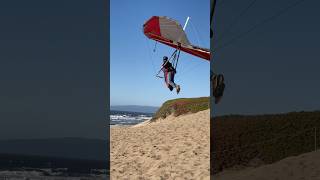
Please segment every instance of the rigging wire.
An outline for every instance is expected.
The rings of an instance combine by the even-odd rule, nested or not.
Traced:
[[[261,21],[261,22],[256,24],[251,27],[246,31],[235,36],[229,41],[214,49],[216,50],[214,51],[222,49],[240,39],[246,35],[253,31],[260,26],[269,22],[275,19],[286,12],[287,11],[297,6],[307,0],[298,0],[293,3],[283,8],[279,11],[273,15]]]
[[[156,51],[157,43],[157,42],[156,40],[155,45],[153,51],[154,53]]]
[[[195,69],[199,67],[200,64],[202,64],[202,61],[198,61],[197,63],[190,63],[191,65],[184,68],[185,70],[180,73],[180,72],[175,75],[175,79],[178,80],[180,79],[180,76],[184,75],[190,72],[190,71]],[[191,20],[190,22],[191,26],[198,43],[198,45],[200,45],[202,41],[201,40],[198,32],[197,29],[192,22]]]
[[[194,33],[197,40],[197,43],[198,45],[202,44],[200,43],[202,39],[201,38],[199,35],[198,31],[197,30],[191,21],[190,22],[190,23]]]
[[[233,26],[234,27],[239,21],[248,11],[255,3],[258,0],[252,0],[245,9],[244,8],[242,12],[241,10],[241,12],[237,17],[233,19],[232,23],[230,23],[230,24],[227,28],[226,27],[224,31],[222,31],[222,34],[217,38],[216,43],[218,44],[223,38],[225,34],[229,33]]]
[[[185,73],[197,68],[201,63],[201,61],[196,62],[198,63],[189,63],[189,65],[183,68],[186,69],[180,73],[177,73],[175,76],[176,79],[179,79],[180,76],[185,74]],[[202,42],[198,32],[197,29],[192,22],[191,20],[190,23],[193,31],[193,33],[197,40],[197,44],[200,45],[201,43]]]
[[[197,64],[187,69],[180,73],[179,72],[179,76],[175,75],[175,79],[180,80],[180,77],[183,75],[185,75],[189,73],[193,70],[199,67],[202,63],[197,63]]]
[[[177,69],[178,61],[179,61],[180,53],[182,51],[179,50],[177,55],[176,64],[175,62],[174,68]]]
[[[178,65],[178,61],[180,56],[180,52],[179,48],[178,48],[174,50],[174,51],[171,55],[171,56],[168,60],[169,63],[171,61],[174,68],[176,69]],[[155,66],[153,61],[154,61],[150,53],[151,49],[151,48],[148,42],[149,54],[156,77],[163,78],[158,75],[161,73],[162,67],[161,68],[158,72],[156,71]],[[200,41],[199,35],[197,30],[191,21],[190,20],[192,28],[194,32],[195,37],[196,37],[199,44],[200,44],[201,39]],[[179,72],[178,74],[185,74],[187,72],[191,71],[191,70],[196,68],[202,63],[200,62],[199,62],[195,64],[197,65],[190,65],[193,67],[191,67],[182,73]],[[156,49],[157,41],[154,46],[153,51]],[[176,79],[178,78],[176,74]],[[185,67],[184,68],[185,70]]]
[[[171,61],[173,65],[177,66],[178,61],[180,53],[180,50],[176,49],[175,49],[173,53],[172,53],[170,57],[166,62],[165,64],[162,64],[161,69],[156,73],[156,77],[160,78],[164,78],[160,76],[159,75],[163,68],[167,63]],[[178,53],[178,58],[177,55],[177,51]]]
[[[152,65],[154,73],[156,73],[156,71],[155,66],[153,61],[154,61],[151,54],[151,48],[148,42],[148,40],[149,39],[145,38],[148,48],[148,51],[149,57],[151,60]]]
[[[220,1],[216,0],[218,1],[216,5],[218,6],[216,7],[220,7],[226,4],[226,0],[218,0]],[[227,0],[227,2],[228,2],[228,1]]]

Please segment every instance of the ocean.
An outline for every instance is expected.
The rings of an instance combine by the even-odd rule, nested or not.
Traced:
[[[110,124],[111,126],[116,125],[133,125],[138,124],[147,120],[149,120],[152,118],[153,114],[154,113],[146,113],[136,112],[120,111],[116,111],[112,110],[111,112],[110,110]]]

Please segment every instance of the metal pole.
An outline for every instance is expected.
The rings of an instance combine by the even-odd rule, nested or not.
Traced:
[[[190,18],[189,16],[188,16],[183,28],[183,31],[184,31],[187,25]],[[180,35],[179,34],[178,42],[180,42],[181,38],[183,34],[183,33],[182,31]],[[180,49],[178,46],[177,50]]]
[[[189,16],[188,16],[183,28],[184,31],[190,18]]]

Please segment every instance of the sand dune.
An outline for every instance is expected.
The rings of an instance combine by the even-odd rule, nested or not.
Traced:
[[[205,110],[197,113],[176,117],[171,116],[153,123],[144,123],[140,125],[132,127],[117,127],[111,128],[111,166],[110,171],[111,175],[111,179],[169,179],[210,179],[209,171],[210,151],[210,126],[209,128],[210,117],[209,110]]]
[[[249,168],[241,170],[227,170],[214,176],[214,180],[320,180],[320,151],[316,151],[297,156],[286,158],[278,162],[272,164],[266,165],[261,166],[256,168]]]

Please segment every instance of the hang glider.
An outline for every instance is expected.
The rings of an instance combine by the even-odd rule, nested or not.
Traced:
[[[176,49],[180,51],[180,50],[203,59],[210,61],[210,50],[205,48],[199,47],[191,44],[188,39],[181,25],[176,21],[167,17],[163,16],[152,16],[143,26],[143,31],[146,36],[151,39],[156,41],[167,45]]]

